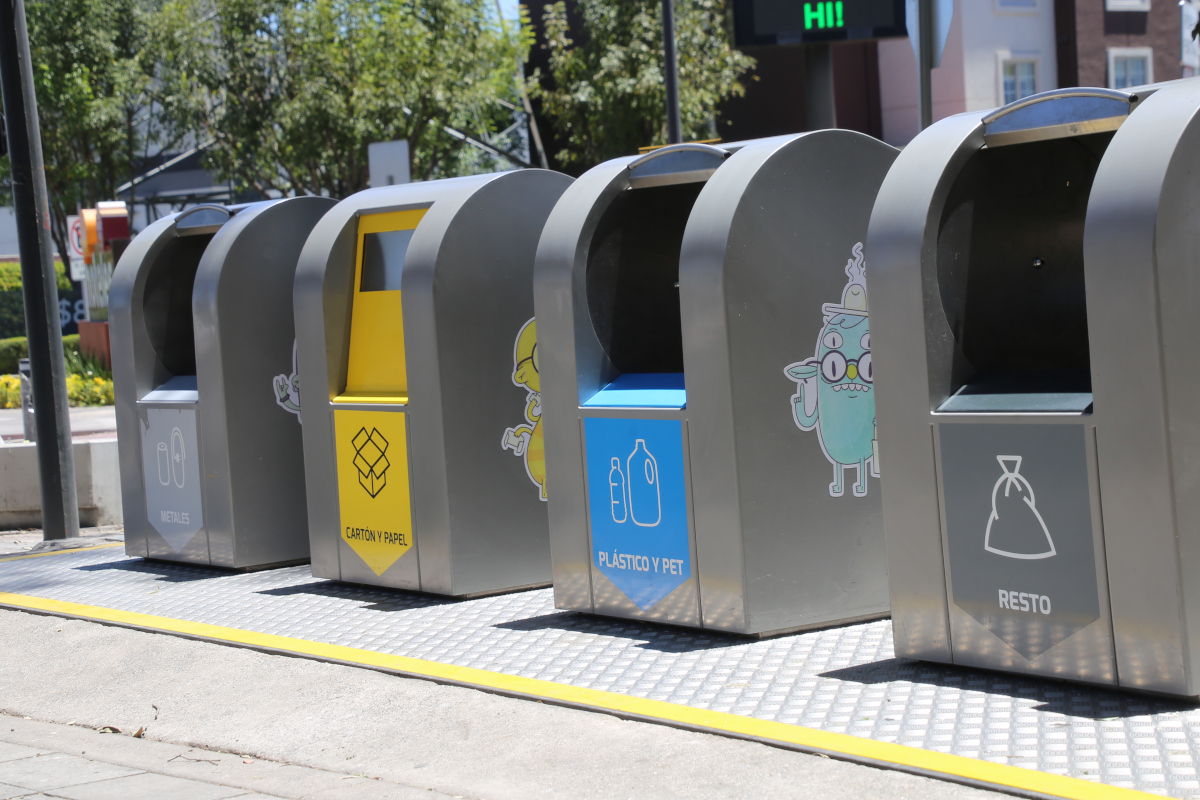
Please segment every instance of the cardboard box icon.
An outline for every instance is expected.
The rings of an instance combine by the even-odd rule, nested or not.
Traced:
[[[352,440],[355,452],[354,465],[358,472],[359,483],[373,499],[386,485],[386,472],[390,465],[385,455],[388,445],[386,438],[374,427],[369,433],[364,426]]]

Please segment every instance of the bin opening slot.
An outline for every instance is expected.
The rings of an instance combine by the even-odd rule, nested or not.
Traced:
[[[658,408],[681,409],[686,406],[686,394],[683,373],[632,373],[621,375],[581,405],[588,407],[631,408]]]
[[[1083,234],[1089,196],[1096,170],[1113,134],[1108,132],[977,150],[957,176],[943,209],[938,241],[937,277],[943,309],[955,342],[953,379],[946,389],[950,398],[939,409],[948,412],[1011,411],[1082,412],[1090,405],[1091,382],[1083,248]]]
[[[984,139],[987,147],[994,147],[1115,130],[1124,122],[1146,93],[1134,94],[1122,91],[1099,88],[1083,87],[1054,90],[1022,99],[1009,104],[984,117]]]
[[[703,181],[622,191],[604,211],[591,241],[585,279],[588,311],[594,332],[616,373],[603,376],[613,381],[628,374],[675,374],[679,392],[683,390],[683,347],[678,283],[680,254],[684,230],[693,205],[704,185]],[[580,396],[580,403],[592,401],[592,396]]]
[[[362,292],[399,290],[406,253],[414,231],[410,229],[369,233],[364,234],[361,278],[358,290]]]
[[[197,379],[195,375],[180,375],[169,379],[145,395],[139,402],[152,403],[169,403],[198,402],[198,390]]]
[[[1091,413],[1092,393],[1090,375],[1086,370],[998,371],[978,373],[937,409],[941,413]]]
[[[701,142],[673,145],[654,150],[631,162],[628,167],[630,187],[636,189],[706,181],[731,153],[727,151]]]
[[[408,398],[401,284],[409,247],[420,222],[428,208],[369,214],[358,217],[356,260],[352,295],[351,322],[344,390],[334,402],[404,404]]]
[[[212,233],[176,237],[167,244],[147,272],[142,299],[143,319],[147,336],[156,355],[168,372],[174,376],[195,376],[196,364],[192,308],[192,296],[196,273],[203,254],[212,238]]]

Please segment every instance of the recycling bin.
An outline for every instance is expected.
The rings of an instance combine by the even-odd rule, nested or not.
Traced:
[[[587,172],[565,193],[548,221],[539,246],[535,280],[556,606],[562,608],[749,634],[794,630],[887,615],[888,602],[874,431],[872,345],[864,274],[871,258],[863,245],[874,196],[898,151],[869,137],[841,129],[719,146],[684,144],[607,162]]]
[[[305,464],[313,574],[318,577],[455,596],[472,596],[547,584],[550,579],[537,334],[533,315],[532,278],[534,253],[544,221],[571,178],[545,169],[512,172],[380,187],[345,198],[317,225],[305,246],[296,274],[295,301],[304,415]]]
[[[126,552],[130,555],[246,570],[307,561],[308,540],[292,299],[296,263],[306,235],[335,201],[317,197],[301,197],[236,206],[201,205],[153,222],[130,243],[116,268],[110,293],[111,335]]]
[[[1194,173],[1200,160],[1200,80],[1183,80],[1123,91],[1076,87],[1039,94],[988,113],[951,116],[923,132],[904,150],[885,181],[872,216],[867,246],[873,260],[868,282],[880,355],[878,371],[880,448],[887,468],[882,484],[896,655],[1190,696],[1199,694],[1195,642],[1200,641],[1197,506],[1200,501],[1200,435],[1193,354],[1200,343],[1197,196]]]

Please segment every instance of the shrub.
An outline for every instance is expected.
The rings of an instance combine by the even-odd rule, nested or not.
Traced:
[[[112,380],[99,377],[86,378],[78,374],[71,373],[67,376],[66,381],[69,404],[74,407],[81,406],[112,405],[114,401],[114,390]]]
[[[0,374],[9,374],[18,372],[18,359],[28,357],[27,338],[22,336],[5,339],[0,339]],[[63,337],[64,356],[67,361],[67,373],[72,372],[72,351],[76,354],[75,358],[83,358],[79,351],[79,334],[72,334]],[[111,373],[98,365],[92,368],[93,373],[111,378]],[[86,360],[94,364],[91,360]]]
[[[18,375],[0,375],[0,408],[19,408],[21,405],[20,392],[20,383]]]

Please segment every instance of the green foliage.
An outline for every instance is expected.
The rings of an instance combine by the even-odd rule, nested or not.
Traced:
[[[63,336],[64,357],[67,361],[67,373],[77,372],[89,377],[94,376],[111,377],[111,372],[96,364],[93,359],[83,357],[79,350],[79,334]],[[18,359],[28,357],[27,337],[19,336],[0,340],[0,374],[9,374],[18,372]],[[79,369],[73,368],[72,364],[76,365]]]
[[[66,217],[80,207],[94,207],[97,201],[115,199],[115,188],[132,177],[137,160],[145,157],[149,143],[158,139],[161,129],[145,95],[150,79],[142,60],[150,55],[145,49],[148,21],[154,12],[155,0],[35,0],[26,6],[54,243],[61,254],[66,251]],[[0,159],[0,202],[11,205],[8,158]]]
[[[5,262],[0,264],[0,292],[20,292],[22,288],[22,280],[20,262]],[[65,264],[61,261],[55,261],[56,281],[59,292],[67,292],[72,290],[72,284],[67,276]]]
[[[496,131],[511,115],[499,102],[518,98],[516,64],[530,40],[494,15],[494,0],[170,0],[153,22],[151,40],[158,62],[156,99],[177,128],[214,143],[207,151],[207,161],[220,177],[230,179],[243,189],[290,194],[307,192],[342,197],[368,186],[367,143],[403,139],[410,141],[413,179],[459,174],[465,143],[443,131],[444,126],[485,134]]]
[[[611,158],[636,153],[639,146],[666,144],[666,122],[662,43],[661,3],[657,0],[579,0],[578,11],[583,23],[582,41],[572,40],[566,4],[561,0],[545,7],[544,19],[549,57],[549,75],[535,74],[530,80],[530,95],[541,100],[543,112],[551,121],[565,147],[553,155],[563,167],[586,168]],[[745,93],[738,79],[755,64],[754,60],[731,48],[725,26],[725,0],[675,0],[676,38],[682,127],[685,140],[714,138],[716,106],[725,99]]]

